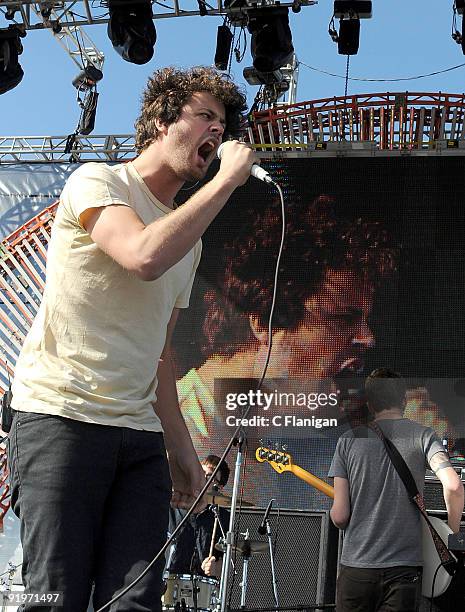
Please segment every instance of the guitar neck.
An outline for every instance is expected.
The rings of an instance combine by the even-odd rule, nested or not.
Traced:
[[[290,469],[294,475],[304,481],[308,484],[316,488],[323,493],[329,497],[334,499],[334,488],[330,485],[302,468],[296,465],[292,465]]]

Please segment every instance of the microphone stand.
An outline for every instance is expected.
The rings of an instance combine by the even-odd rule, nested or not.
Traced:
[[[274,554],[272,542],[272,538],[271,525],[268,517],[265,521],[266,527],[266,531],[268,539],[270,556],[270,562],[271,566],[272,578],[273,592],[276,606],[279,607],[279,603],[277,585]]]
[[[196,518],[195,516],[194,533],[194,540],[195,544],[193,553],[191,559],[190,569],[190,573],[192,588],[193,608],[194,612],[198,612],[198,577],[197,572],[200,565],[199,555],[197,545],[198,530]]]
[[[220,584],[220,612],[226,612],[227,585],[228,583],[230,567],[232,559],[232,555],[235,521],[238,494],[240,485],[241,473],[243,461],[243,447],[245,439],[245,433],[242,428],[238,433],[238,437],[235,442],[238,448],[236,460],[233,486],[230,513],[230,517],[228,529],[226,536],[226,549],[223,560]]]

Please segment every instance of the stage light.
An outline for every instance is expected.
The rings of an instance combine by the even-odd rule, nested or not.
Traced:
[[[338,53],[342,55],[356,55],[359,49],[360,29],[360,19],[341,19],[337,43],[338,41]]]
[[[217,35],[217,41],[214,62],[216,68],[223,71],[227,70],[230,56],[233,37],[230,29],[226,25],[218,26]]]
[[[8,28],[0,29],[0,94],[7,92],[17,86],[23,78],[24,73],[21,66],[18,61],[18,57],[23,51],[23,47],[20,38],[24,38],[26,33],[15,25],[10,25]]]
[[[330,35],[338,44],[338,53],[344,55],[356,55],[359,49],[360,31],[360,18],[371,18],[372,14],[372,4],[371,0],[334,0],[334,12],[333,19],[330,25]],[[335,17],[340,19],[340,28],[338,33],[331,29]]]
[[[73,80],[72,83],[75,88],[82,90],[86,90],[91,88],[95,86],[97,82],[103,78],[103,74],[102,71],[91,64],[87,64],[84,70],[79,73]]]
[[[140,65],[148,62],[153,56],[156,39],[156,32],[152,16],[152,9],[150,0],[131,2],[132,1],[109,0],[109,7],[110,19],[108,25],[108,35],[114,48],[126,61]]]
[[[260,73],[270,73],[278,69],[289,62],[294,50],[289,22],[288,9],[284,7],[271,7],[273,8],[253,9],[248,12],[248,29],[252,36],[251,47],[251,52],[253,59],[253,66]]]
[[[359,18],[372,18],[372,0],[334,0],[334,17],[341,18],[355,16]]]
[[[281,70],[278,69],[271,72],[262,73],[258,71],[252,66],[244,68],[243,73],[244,78],[248,84],[253,86],[260,85],[278,85],[284,81],[284,76]]]

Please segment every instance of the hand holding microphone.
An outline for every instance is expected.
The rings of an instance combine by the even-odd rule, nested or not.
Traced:
[[[217,151],[217,156],[221,161],[226,151],[231,151],[230,161],[231,165],[234,165],[234,171],[238,172],[242,163],[245,166],[244,171],[248,173],[246,179],[241,184],[243,184],[248,177],[250,175],[267,183],[273,183],[272,179],[267,171],[258,164],[254,163],[250,166],[250,161],[255,156],[253,150],[251,149],[245,144],[236,140],[234,141],[228,141],[221,143]],[[225,162],[230,160],[225,158]]]

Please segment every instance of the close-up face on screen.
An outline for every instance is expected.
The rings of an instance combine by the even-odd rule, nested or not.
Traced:
[[[280,260],[275,300],[273,290],[282,229],[282,214],[279,200],[271,189],[251,181],[235,192],[230,203],[217,218],[203,237],[203,253],[188,311],[181,313],[174,343],[181,408],[199,455],[221,452],[249,407],[244,426],[246,441],[244,499],[261,506],[272,496],[282,507],[312,509],[329,508],[329,498],[285,470],[275,471],[267,453],[256,459],[256,449],[282,450],[287,461],[325,479],[338,437],[346,430],[370,419],[364,392],[365,377],[375,368],[388,368],[401,374],[408,383],[404,416],[435,429],[451,449],[465,434],[465,409],[463,288],[465,272],[464,214],[462,204],[463,160],[459,158],[371,158],[285,159],[263,165],[285,185],[285,239]],[[272,342],[266,377],[260,389],[256,388],[267,360],[270,338]],[[274,300],[271,338],[269,331],[269,314]]]

